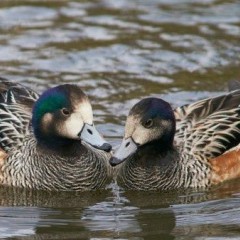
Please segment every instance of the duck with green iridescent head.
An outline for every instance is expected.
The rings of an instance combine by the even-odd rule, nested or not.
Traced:
[[[52,88],[46,91],[40,96],[30,89],[19,84],[0,78],[0,85],[0,184],[3,185],[35,189],[62,191],[72,190],[77,191],[82,191],[94,189],[104,188],[111,179],[111,171],[109,168],[108,161],[111,156],[111,145],[104,140],[94,126],[93,121],[92,107],[87,97],[79,86],[69,84],[61,85]]]

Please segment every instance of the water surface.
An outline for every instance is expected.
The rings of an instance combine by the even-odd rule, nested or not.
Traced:
[[[93,106],[96,126],[114,146],[120,143],[126,117],[130,107],[140,99],[147,96],[156,96],[164,98],[174,106],[185,104],[207,97],[217,95],[227,90],[227,81],[240,78],[240,22],[239,11],[240,5],[238,0],[227,1],[209,0],[200,1],[182,0],[162,0],[134,1],[121,0],[79,1],[12,1],[2,0],[0,4],[0,71],[2,76],[22,83],[39,92],[61,83],[79,83],[90,98]],[[188,191],[154,192],[148,193],[132,191],[124,191],[114,184],[104,191],[98,191],[83,193],[54,193],[4,188],[0,187],[0,238],[5,239],[130,239],[134,240],[185,239],[240,239],[240,185],[237,180],[206,191]]]

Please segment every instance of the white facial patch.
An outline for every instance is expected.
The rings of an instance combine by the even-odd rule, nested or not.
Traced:
[[[152,128],[146,128],[142,125],[140,121],[140,117],[136,116],[129,116],[127,119],[125,130],[125,136],[124,138],[126,139],[130,137],[138,144],[143,145],[149,142],[157,139],[160,138],[164,131],[169,130],[171,126],[171,125],[170,121],[165,120],[161,120],[161,126]]]
[[[74,110],[74,112],[79,112],[81,115],[81,119],[82,117],[83,122],[88,124],[91,125],[93,124],[93,116],[91,104],[86,100],[82,102],[77,105],[76,106]]]
[[[80,112],[73,112],[70,117],[64,122],[60,129],[60,135],[62,135],[69,138],[74,139],[79,139],[78,135],[82,129],[84,125],[84,123],[82,119],[82,116]]]
[[[61,127],[61,135],[62,135],[69,138],[75,139],[79,139],[79,137],[78,135],[81,131],[85,123],[92,125],[93,123],[93,119],[92,108],[89,102],[88,101],[84,101],[80,103],[79,103],[75,106],[74,111],[70,116],[64,123]]]

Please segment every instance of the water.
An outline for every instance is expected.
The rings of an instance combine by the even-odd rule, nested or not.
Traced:
[[[226,1],[207,0],[201,1],[154,0],[142,1],[113,0],[87,1],[11,1],[2,0],[0,4],[0,71],[2,76],[18,81],[40,92],[51,86],[62,83],[79,83],[88,95],[92,103],[97,127],[115,147],[120,142],[124,127],[125,119],[130,107],[140,99],[149,95],[161,97],[176,106],[219,94],[227,90],[227,81],[240,78],[240,17],[239,12],[240,4],[238,0]],[[189,191],[153,192],[147,193],[121,190],[113,183],[107,190],[82,193],[54,193],[4,188],[0,187],[0,238],[13,239],[90,239],[94,240],[125,239],[137,240],[182,239],[240,239],[240,185],[237,180],[206,191]]]

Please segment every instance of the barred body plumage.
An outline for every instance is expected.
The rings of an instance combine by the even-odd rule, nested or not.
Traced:
[[[160,99],[154,98],[147,98],[142,100],[134,106],[131,110],[127,120],[124,138],[120,147],[115,153],[110,162],[113,166],[125,161],[120,168],[117,178],[118,183],[125,188],[141,190],[164,190],[180,188],[205,188],[224,181],[235,178],[240,177],[240,101],[240,89],[221,96],[206,99],[184,106],[172,110],[169,104]]]
[[[111,174],[110,167],[108,163],[111,154],[78,140],[78,131],[72,139],[68,140],[69,135],[76,130],[70,126],[66,129],[71,133],[66,132],[66,137],[61,135],[61,131],[65,123],[69,118],[68,116],[62,116],[63,121],[56,125],[50,125],[61,130],[51,133],[40,142],[35,137],[32,124],[32,110],[36,101],[39,97],[37,93],[19,84],[4,79],[0,79],[0,154],[0,184],[11,186],[21,187],[35,189],[54,190],[58,191],[73,190],[81,191],[102,188],[111,180]],[[55,88],[53,92],[48,93],[48,95],[52,94],[51,99],[57,95],[71,98],[75,97],[71,102],[72,112],[77,111],[83,111],[85,115],[81,115],[77,112],[80,120],[88,117],[87,121],[91,121],[91,113],[86,112],[86,109],[91,111],[90,105],[87,101],[86,96],[77,87],[65,85],[71,90],[67,96],[63,86],[60,90]],[[61,118],[61,110],[55,109],[51,116],[57,113],[57,119]],[[42,121],[40,127],[46,129],[45,121]],[[80,109],[79,104],[82,100],[84,109]],[[48,137],[50,140],[54,139],[57,141],[48,142]],[[44,116],[51,113],[49,110]],[[51,126],[49,131],[54,131]],[[80,121],[79,125],[85,125]],[[95,129],[89,125],[93,130]]]

